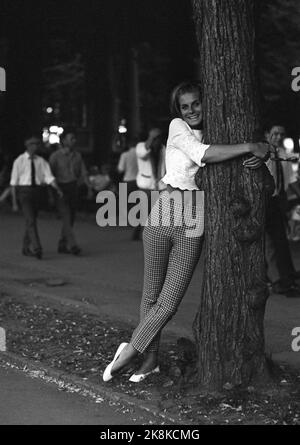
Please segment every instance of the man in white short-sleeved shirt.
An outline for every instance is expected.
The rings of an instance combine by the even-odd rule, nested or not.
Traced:
[[[137,185],[136,180],[138,171],[137,158],[136,150],[136,146],[133,146],[126,151],[121,154],[118,165],[118,172],[123,175],[122,182],[127,184],[127,193],[129,194],[137,189]]]
[[[166,172],[165,161],[165,147],[162,142],[162,131],[158,128],[152,128],[149,132],[147,140],[142,142],[139,142],[136,147],[136,151],[138,170],[136,181],[137,183],[137,187],[148,195],[148,215],[151,209],[151,199],[150,195],[151,191],[157,190],[161,191],[166,189],[166,185],[162,180],[162,179]],[[133,239],[137,240],[140,238],[141,226],[137,226],[133,235]]]
[[[53,176],[48,162],[41,157],[35,154],[41,143],[39,137],[35,136],[30,136],[25,141],[26,151],[22,154],[14,161],[11,175],[10,184],[15,199],[17,194],[25,220],[25,232],[23,240],[22,254],[26,256],[34,256],[40,260],[42,257],[42,248],[38,232],[37,223],[37,219],[39,207],[40,191],[42,185],[49,185],[56,189],[59,195],[62,193],[57,185],[54,176]]]
[[[162,190],[166,188],[166,185],[162,182],[162,178],[165,174],[166,170],[165,165],[165,146],[163,145],[161,140],[162,136],[161,130],[157,128],[152,128],[149,132],[148,139],[144,142],[139,142],[136,147],[137,162],[138,166],[137,183],[138,188],[144,190]],[[156,171],[155,171],[153,163],[153,153],[157,146],[158,156],[157,160]]]

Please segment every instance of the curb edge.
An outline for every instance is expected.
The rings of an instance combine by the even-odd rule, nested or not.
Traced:
[[[45,366],[42,362],[31,360],[8,351],[2,352],[0,354],[0,364],[10,367],[17,367],[19,370],[29,372],[39,372],[42,374],[33,377],[42,379],[42,377],[49,377],[57,386],[76,386],[79,390],[75,391],[83,396],[88,396],[95,399],[99,398],[103,398],[104,400],[126,405],[132,407],[138,408],[151,414],[156,418],[171,422],[176,425],[183,425],[187,423],[176,417],[170,417],[154,405],[125,394],[108,389],[99,384],[94,384],[84,381],[75,375],[66,373],[57,369]]]

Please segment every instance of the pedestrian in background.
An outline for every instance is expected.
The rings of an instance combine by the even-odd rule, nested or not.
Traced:
[[[266,253],[267,273],[272,286],[272,292],[277,293],[284,294],[288,297],[300,297],[300,290],[296,282],[300,275],[295,269],[292,258],[289,244],[287,236],[288,224],[287,213],[288,209],[287,192],[288,186],[294,182],[294,177],[291,162],[288,162],[286,152],[283,146],[283,142],[286,134],[285,127],[279,123],[276,123],[269,126],[266,132],[266,138],[272,148],[270,159],[267,161],[267,165],[274,179],[275,185],[275,190],[272,196],[268,199],[266,211]]]
[[[37,222],[38,212],[40,205],[40,198],[41,186],[46,184],[52,186],[56,191],[58,196],[62,197],[62,192],[58,186],[49,166],[48,162],[41,157],[35,154],[41,143],[41,139],[37,136],[33,135],[25,139],[25,143],[26,151],[14,161],[11,175],[10,184],[12,188],[13,199],[16,203],[16,194],[20,203],[25,220],[25,231],[22,250],[23,255],[28,256],[34,256],[41,260],[43,251],[38,232]]]
[[[122,183],[126,184],[127,190],[127,204],[126,209],[128,213],[133,206],[133,203],[129,204],[128,200],[130,193],[137,190],[137,184],[136,180],[138,171],[137,158],[136,149],[136,145],[133,140],[129,145],[130,148],[126,150],[121,154],[117,168],[119,173],[122,177]],[[124,212],[122,207],[120,210]],[[125,214],[124,217],[128,217]]]
[[[61,147],[51,155],[49,161],[52,171],[63,194],[57,197],[57,203],[58,211],[62,220],[62,226],[61,235],[58,244],[58,253],[70,253],[74,255],[79,255],[81,250],[77,243],[73,229],[78,205],[78,188],[80,183],[84,182],[88,188],[89,193],[91,189],[86,168],[81,155],[76,149],[76,139],[75,132],[71,129],[66,129],[61,137]]]
[[[137,158],[136,149],[136,145],[132,142],[129,149],[123,152],[120,157],[117,169],[119,173],[123,175],[122,180],[127,185],[128,195],[132,191],[137,190],[137,185],[136,180],[138,171]]]
[[[294,180],[290,183],[289,188],[289,211],[290,209],[289,218],[289,230],[288,237],[290,241],[296,242],[300,240],[300,178],[299,161],[299,157],[294,154],[292,158],[297,159],[297,165]]]
[[[162,179],[166,172],[165,161],[165,146],[163,143],[163,137],[161,129],[157,128],[151,128],[149,131],[147,141],[139,142],[136,147],[136,151],[138,171],[136,180],[138,189],[147,194],[148,200],[148,214],[150,213],[151,207],[151,191],[156,190],[160,191],[164,190],[167,186],[163,183]],[[132,240],[139,240],[142,230],[142,226],[140,225],[134,229]]]

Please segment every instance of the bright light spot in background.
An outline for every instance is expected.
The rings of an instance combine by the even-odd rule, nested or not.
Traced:
[[[127,133],[127,128],[125,126],[121,125],[120,125],[118,129],[119,133],[123,134],[126,133]]]
[[[51,144],[55,144],[60,142],[60,139],[58,135],[53,133],[52,132],[49,136],[49,143]]]
[[[284,147],[288,156],[288,157],[297,158],[299,159],[299,153],[295,153],[294,150],[294,142],[292,138],[285,138],[283,142]],[[295,162],[291,162],[291,167],[293,172],[293,176],[291,180],[292,182],[297,181],[297,176],[299,168],[297,160],[295,158]]]
[[[289,138],[285,138],[283,142],[283,144],[287,152],[288,153],[292,153],[294,148],[294,143],[293,139]]]
[[[43,136],[43,140],[44,144],[46,142],[48,142],[49,138],[49,133],[48,129],[44,128],[43,131],[42,138]]]
[[[53,112],[53,108],[51,107],[47,107],[46,111],[49,115],[50,114]]]
[[[63,132],[64,131],[63,127],[60,127],[56,125],[53,125],[49,127],[51,128],[44,127],[43,130],[43,142],[46,143],[55,144],[60,142],[60,136]]]
[[[121,119],[118,129],[118,131],[120,134],[124,134],[127,133],[126,120],[127,119]]]

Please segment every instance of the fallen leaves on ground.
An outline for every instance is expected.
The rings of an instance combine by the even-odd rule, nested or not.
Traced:
[[[77,376],[91,383],[102,384],[102,373],[105,367],[111,360],[120,341],[131,339],[132,326],[85,313],[79,310],[67,310],[58,304],[51,306],[44,303],[35,303],[3,294],[0,299],[0,325],[7,329],[7,350],[69,374]],[[138,364],[138,359],[133,365],[106,385],[116,391],[125,393],[158,406],[162,412],[193,424],[283,424],[300,425],[300,378],[287,369],[283,369],[280,381],[263,391],[252,386],[242,390],[234,388],[229,384],[224,385],[224,393],[209,395],[184,382],[180,369],[181,364],[174,344],[163,344],[160,359],[162,371],[160,375],[153,375],[140,384],[131,384],[128,379]],[[98,398],[95,403],[101,403],[102,399]]]

